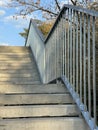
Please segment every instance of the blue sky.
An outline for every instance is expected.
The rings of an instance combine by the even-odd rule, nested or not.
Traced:
[[[7,44],[12,45],[23,45],[24,43],[24,39],[19,36],[18,33],[23,30],[22,29],[21,27],[18,27],[18,22],[20,21],[15,22],[17,21],[13,20],[12,15],[14,15],[14,9],[8,9],[0,7],[0,45],[4,44],[5,45],[9,45]]]
[[[18,46],[22,46],[26,43],[25,42],[24,38],[23,38],[18,34],[23,31],[23,28],[27,28],[29,25],[30,18],[34,16],[27,16],[27,19],[24,19],[20,16],[17,17],[17,21],[14,17],[13,19],[13,15],[15,15],[15,11],[16,13],[18,9],[16,8],[6,8],[2,5],[5,5],[7,0],[0,0],[0,45],[9,45],[13,46],[11,45],[15,46],[14,45]]]
[[[15,46],[14,45],[18,46],[22,46],[26,43],[25,42],[24,38],[23,38],[18,34],[23,31],[23,28],[27,28],[29,25],[30,18],[36,18],[40,19],[40,17],[39,13],[36,13],[32,15],[27,16],[27,19],[24,19],[20,16],[17,17],[17,20],[13,18],[13,14],[14,16],[16,11],[17,13],[18,8],[5,8],[4,6],[6,3],[12,1],[10,0],[0,0],[0,45],[9,45],[13,46],[11,45]],[[47,1],[43,0],[45,2],[49,1],[47,0]]]

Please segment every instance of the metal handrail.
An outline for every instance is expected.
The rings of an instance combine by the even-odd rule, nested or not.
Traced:
[[[42,65],[44,60],[45,64],[45,67],[41,73],[44,74],[45,80],[44,84],[45,83],[47,83],[59,77],[61,77],[64,83],[68,89],[79,108],[86,121],[91,129],[92,130],[98,130],[98,128],[96,124],[96,80],[96,49],[95,44],[96,46],[95,31],[95,23],[98,17],[98,12],[89,10],[74,6],[70,5],[64,5],[57,19],[47,37],[45,41],[43,41],[43,44],[45,44],[45,56],[42,60]],[[43,53],[42,51],[41,54]]]
[[[62,8],[62,9],[59,14],[55,21],[55,22],[48,35],[45,40],[45,43],[47,43],[47,41],[55,27],[59,20],[63,12],[68,9],[68,8],[73,9],[82,13],[85,13],[86,15],[86,13],[93,16],[98,17],[98,12],[94,10],[90,10],[85,8],[81,8],[80,6],[76,6],[65,4],[64,5]]]

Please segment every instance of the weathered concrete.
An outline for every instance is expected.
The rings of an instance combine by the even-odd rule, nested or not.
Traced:
[[[76,105],[29,105],[27,106],[0,106],[0,117],[3,118],[7,118],[22,117],[39,117],[50,116],[48,117],[55,116],[75,116],[79,115],[78,109],[77,109]]]
[[[20,119],[8,120],[1,120],[0,123],[0,130],[90,130],[87,125],[86,125],[84,120],[80,118],[73,117],[72,119],[72,117],[68,118],[69,117],[65,118],[67,117],[61,117],[57,118],[40,118],[26,119],[22,119],[18,120]]]
[[[66,93],[66,90],[68,92],[66,88],[63,86],[53,84],[45,85],[44,85],[39,84],[38,86],[38,82],[35,86],[35,84],[31,84],[30,86],[30,82],[28,82],[29,84],[24,85],[24,83],[23,81],[23,85],[20,85],[21,82],[19,82],[15,85],[14,83],[8,82],[6,84],[4,83],[3,82],[1,86],[0,84],[0,93],[10,93],[8,94],[13,93]],[[32,81],[32,82],[36,83],[33,81]]]
[[[0,50],[0,130],[55,130],[53,129],[60,130],[89,130],[83,119],[79,117],[79,111],[64,85],[62,84],[50,84],[44,85],[41,83],[39,75],[34,59],[31,60],[31,56],[29,48],[23,47],[13,47],[1,47]],[[42,56],[41,55],[40,60],[38,65],[40,66]],[[37,58],[39,58],[38,56],[37,54]],[[41,75],[43,75],[42,72]],[[29,58],[26,57],[28,56]],[[44,65],[43,68],[44,70]]]
[[[67,103],[68,105],[68,103],[72,104],[73,102],[73,101],[70,95],[65,93],[66,94],[26,94],[28,93],[24,94],[19,94],[19,93],[14,95],[10,94],[6,95],[5,94],[1,94],[0,97],[0,105],[4,105],[4,104],[8,105],[11,104],[9,105],[21,104],[19,105],[24,104],[63,104]]]

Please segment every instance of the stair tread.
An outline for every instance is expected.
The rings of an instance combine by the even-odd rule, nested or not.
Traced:
[[[83,119],[84,118],[77,117],[77,118],[72,116],[75,116],[79,116],[78,108],[77,107],[73,101],[67,90],[63,84],[51,84],[45,85],[41,84],[39,74],[37,70],[37,69],[34,58],[31,52],[30,48],[24,47],[8,47],[0,46],[0,130],[33,130],[42,130],[40,129],[47,130],[62,130],[66,129],[71,130],[79,130],[77,129],[85,130],[83,129],[89,130],[86,124]],[[67,116],[71,116],[73,117],[67,117]]]
[[[33,118],[29,119],[17,119],[11,120],[13,119],[7,120],[0,120],[0,130],[14,130],[12,129],[17,130],[42,130],[40,129],[47,130],[55,130],[53,129],[60,130],[80,130],[78,129],[83,130],[90,130],[85,122],[82,118],[76,117],[71,118],[73,117],[56,117],[54,118],[35,118],[31,119]]]
[[[15,53],[16,52],[20,52],[18,51],[22,52],[23,50],[24,54],[26,52],[30,52],[30,48],[29,47],[17,46],[0,46],[0,53],[5,52],[3,53],[10,52]]]
[[[78,110],[76,106],[77,105],[27,105],[25,106],[0,106],[0,117],[2,118],[6,118],[21,117],[40,117],[44,116],[42,117],[47,116],[78,116],[79,114]]]
[[[26,74],[27,73],[21,74],[15,73],[12,75],[7,73],[5,74],[0,74],[0,78],[13,78],[11,77],[16,78],[26,78],[24,77],[30,78],[34,77],[39,78],[37,73],[32,73],[34,74],[30,73]]]
[[[64,93],[66,94],[59,94],[61,93],[57,94],[44,94],[46,93],[42,94],[21,94],[17,93],[19,94],[11,94],[7,95],[1,94],[0,97],[0,105],[4,105],[8,104],[6,105],[22,104],[54,104],[58,103],[56,104],[67,103],[73,103],[72,96],[71,98],[70,94]]]
[[[19,85],[20,83],[21,82],[18,83],[17,81],[17,84],[10,82],[3,83],[3,81],[1,86],[0,84],[0,93],[61,93],[59,92],[64,93],[68,92],[64,85],[60,86],[55,84],[43,85],[40,84],[40,81],[38,86],[38,84],[37,80],[36,82],[32,82],[31,86],[29,81],[28,83],[24,85],[24,83],[23,81],[23,85]],[[34,84],[32,83],[36,83],[36,85]]]

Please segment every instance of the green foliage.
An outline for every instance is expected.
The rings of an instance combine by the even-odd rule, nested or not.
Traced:
[[[51,22],[47,22],[49,23],[45,22],[38,26],[38,27],[45,37],[46,37],[53,25],[53,21]]]
[[[20,35],[26,39],[29,31],[28,29],[24,28],[24,32],[19,33],[19,35]]]
[[[39,20],[33,20],[36,22],[39,29],[45,37],[46,37],[50,30],[53,25],[54,21],[53,20],[50,22],[43,22]],[[24,31],[18,34],[20,35],[24,38],[26,39],[28,35],[29,30],[25,28],[24,27]]]

